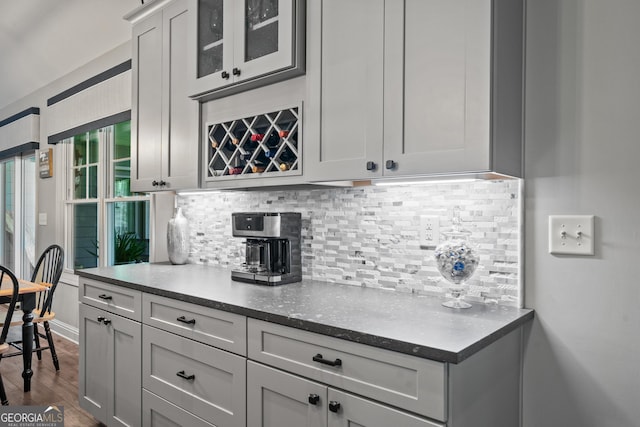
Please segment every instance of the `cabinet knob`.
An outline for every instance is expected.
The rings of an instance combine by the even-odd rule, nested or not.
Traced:
[[[386,169],[390,170],[395,169],[396,169],[397,165],[397,164],[395,161],[391,160],[387,160],[385,164]]]
[[[315,405],[319,402],[320,398],[320,396],[316,394],[309,394],[308,398],[308,402],[313,405]]]
[[[339,402],[335,401],[330,401],[329,404],[329,410],[332,412],[337,413],[340,409],[341,405]]]
[[[164,180],[160,180],[162,181],[159,181],[158,185],[162,187],[166,186],[167,184]]]
[[[224,79],[228,79],[230,76],[228,72],[226,71],[222,71],[221,76]]]
[[[102,316],[98,316],[97,319],[98,322],[102,322],[106,319]]]
[[[112,320],[104,318],[102,321],[102,322],[104,325],[108,325],[112,322],[110,321]]]
[[[240,68],[234,67],[232,71],[233,75],[238,76],[241,74],[241,70],[239,69]]]
[[[156,187],[157,186],[159,185],[159,182],[155,180],[152,181],[152,186]]]
[[[368,161],[366,164],[366,170],[370,171],[374,171],[377,169],[377,165],[376,163],[372,161]]]

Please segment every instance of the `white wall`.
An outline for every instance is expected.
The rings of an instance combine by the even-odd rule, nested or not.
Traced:
[[[637,272],[640,253],[640,190],[636,187],[640,177],[640,143],[638,133],[640,111],[640,0],[528,0],[526,135],[526,219],[525,305],[536,310],[536,319],[526,342],[524,382],[524,427],[640,426],[640,285]],[[596,214],[596,255],[591,257],[558,257],[547,253],[547,221],[550,214]]]

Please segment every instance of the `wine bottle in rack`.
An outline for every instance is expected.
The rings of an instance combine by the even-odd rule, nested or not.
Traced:
[[[237,143],[233,141],[238,141],[238,139],[236,138],[230,138],[232,139],[227,139],[227,140],[223,145],[223,149],[227,151],[231,152],[235,151]]]
[[[242,156],[236,156],[233,161],[233,165],[229,170],[229,174],[232,175],[237,175],[241,174],[245,166],[246,162],[240,157]]]
[[[277,148],[280,143],[280,138],[278,133],[274,130],[273,130],[266,139],[264,143],[267,147],[271,149],[273,148]]]
[[[265,151],[265,156],[268,158],[274,158],[277,152],[277,147],[273,147],[275,148],[270,148]]]
[[[286,171],[291,170],[294,168],[294,162],[281,162],[279,165],[279,169],[282,171]]]
[[[259,164],[257,163],[253,165],[251,169],[253,173],[261,173],[265,171],[266,167],[262,164]]]
[[[235,145],[233,145],[232,141],[228,140],[223,144],[212,138],[211,143],[211,147],[214,149],[223,149],[229,151],[234,151],[235,149]]]
[[[292,152],[287,149],[286,149],[281,152],[281,153],[279,157],[279,163],[280,161],[279,167],[281,171],[285,171],[289,170],[293,168],[293,165],[296,159],[296,157]]]
[[[263,140],[265,136],[265,134],[261,133],[253,133],[250,137],[250,141],[255,142],[259,142]]]

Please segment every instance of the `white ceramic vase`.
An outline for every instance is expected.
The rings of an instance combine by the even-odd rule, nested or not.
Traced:
[[[175,217],[169,220],[167,228],[167,247],[169,259],[172,264],[186,264],[189,254],[189,225],[187,219],[182,213],[182,208],[178,208]]]

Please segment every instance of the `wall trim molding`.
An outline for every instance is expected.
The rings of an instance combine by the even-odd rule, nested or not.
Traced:
[[[118,123],[132,119],[131,118],[131,109],[120,113],[84,124],[50,136],[48,136],[48,143],[54,145],[60,142],[64,139],[77,135],[81,133],[101,128]]]
[[[57,334],[77,344],[79,343],[79,329],[73,326],[55,319],[49,322],[51,330]]]
[[[36,115],[40,115],[40,109],[37,107],[31,107],[0,121],[0,127],[2,127],[14,122],[22,118],[32,114]]]
[[[132,63],[131,59],[126,61],[113,67],[90,78],[56,95],[48,99],[47,100],[47,106],[51,106],[80,92],[88,88],[96,85],[115,76],[125,72],[131,69]]]
[[[7,158],[13,157],[19,154],[26,152],[33,151],[39,149],[40,144],[37,142],[27,142],[27,143],[17,146],[4,150],[0,151],[0,160],[3,160]]]

